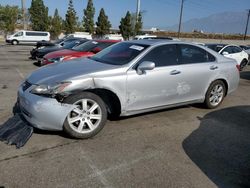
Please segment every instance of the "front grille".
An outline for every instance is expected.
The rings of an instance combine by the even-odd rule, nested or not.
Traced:
[[[30,87],[33,85],[27,81],[25,81],[22,85],[22,90],[25,91]]]

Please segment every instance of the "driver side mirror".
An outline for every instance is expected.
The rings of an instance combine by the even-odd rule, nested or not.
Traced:
[[[225,51],[221,54],[224,55],[229,55],[229,53]]]
[[[150,61],[145,61],[141,63],[137,68],[137,73],[140,75],[144,74],[146,70],[153,70],[155,67],[155,63]]]

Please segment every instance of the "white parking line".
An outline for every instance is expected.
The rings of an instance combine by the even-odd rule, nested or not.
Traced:
[[[81,178],[81,182],[87,181],[87,180],[95,178],[98,178],[105,187],[111,187],[111,183],[106,180],[105,174],[106,174],[113,171],[120,170],[125,170],[129,169],[137,163],[138,163],[145,160],[149,160],[158,156],[161,154],[161,150],[157,152],[151,153],[142,157],[137,158],[128,162],[125,162],[111,167],[103,170],[98,169],[88,157],[87,157],[85,152],[81,152],[81,156],[85,159],[88,164],[93,171],[94,172],[82,180]]]
[[[26,78],[24,76],[18,68],[15,68],[16,71],[22,79]]]

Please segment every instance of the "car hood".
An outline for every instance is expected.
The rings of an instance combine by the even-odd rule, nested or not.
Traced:
[[[78,51],[68,50],[69,49],[65,49],[61,50],[47,54],[45,57],[45,58],[50,59],[50,58],[54,58],[58,57],[71,55],[79,53]]]
[[[110,70],[119,68],[119,66],[111,65],[102,63],[86,58],[81,58],[70,61],[66,63],[56,63],[45,66],[35,71],[27,78],[28,82],[32,83],[33,84],[53,84],[58,83],[62,81],[70,80],[86,76],[93,73],[97,73],[103,71],[110,71]]]
[[[38,48],[38,52],[43,53],[45,52],[58,50],[63,49],[58,46],[46,46],[45,48],[39,49]]]

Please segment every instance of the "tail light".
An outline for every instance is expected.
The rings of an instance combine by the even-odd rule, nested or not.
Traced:
[[[237,64],[236,67],[238,70],[239,72],[240,70],[240,65]]]

